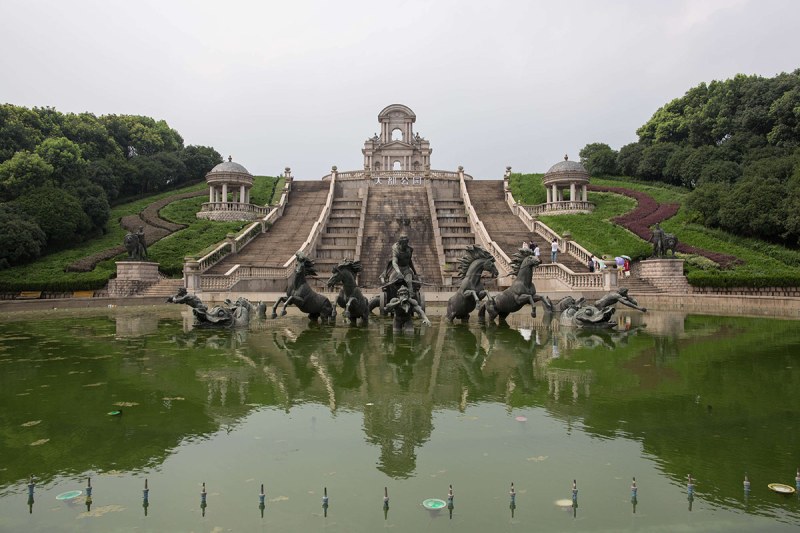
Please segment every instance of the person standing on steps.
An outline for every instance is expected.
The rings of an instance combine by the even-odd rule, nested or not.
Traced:
[[[558,240],[554,237],[551,244],[551,261],[552,263],[556,263],[557,261],[558,247]]]
[[[540,259],[540,250],[539,246],[532,241],[530,245],[533,250],[533,253],[536,259]]]

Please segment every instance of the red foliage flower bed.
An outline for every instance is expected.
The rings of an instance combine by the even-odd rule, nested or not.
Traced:
[[[656,200],[646,193],[625,188],[591,185],[587,188],[592,191],[603,192],[610,192],[630,197],[637,201],[637,207],[630,212],[612,219],[612,221],[624,227],[644,240],[650,241],[652,234],[650,226],[668,219],[676,215],[680,207],[678,203],[659,204]],[[684,253],[697,254],[707,258],[719,264],[721,268],[727,268],[742,261],[731,255],[701,249],[679,242],[676,250]]]

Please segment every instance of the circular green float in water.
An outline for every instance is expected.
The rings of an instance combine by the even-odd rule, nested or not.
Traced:
[[[446,502],[440,499],[427,499],[422,502],[423,507],[428,510],[440,510],[447,506]]]
[[[56,497],[57,500],[68,501],[76,498],[82,495],[83,492],[80,490],[73,490],[58,494]]]

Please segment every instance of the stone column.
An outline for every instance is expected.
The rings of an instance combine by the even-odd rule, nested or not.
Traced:
[[[214,202],[214,187],[215,186],[211,185],[209,187],[209,202],[212,203]]]
[[[552,194],[551,196],[552,202],[557,202],[558,200],[558,190],[556,184],[553,184],[552,187]]]
[[[244,186],[243,183],[240,187],[239,200],[240,203],[248,203],[245,201],[246,195],[245,184]]]
[[[570,184],[570,201],[576,201],[576,194],[575,196],[576,190],[575,184],[574,182]]]
[[[200,264],[194,257],[184,257],[184,266],[183,270],[185,287],[189,293],[194,294],[200,290]]]
[[[587,202],[588,202],[588,191],[587,186],[585,183],[582,187],[582,201]]]
[[[547,187],[549,188],[546,188],[546,198],[547,196],[546,202],[547,204],[551,203],[551,188]]]
[[[221,201],[223,202],[227,202],[228,189],[227,188],[227,183],[223,183],[222,186],[222,196]]]

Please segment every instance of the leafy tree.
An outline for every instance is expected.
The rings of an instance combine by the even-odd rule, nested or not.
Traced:
[[[617,167],[620,173],[627,176],[635,176],[641,159],[644,148],[644,145],[637,142],[626,145],[621,148],[617,157]]]
[[[34,259],[40,256],[45,246],[46,236],[39,226],[29,217],[17,211],[9,204],[0,204],[0,269]]]
[[[647,147],[643,150],[635,176],[648,180],[663,180],[663,172],[670,157],[676,148],[673,144],[658,143]]]
[[[702,183],[692,192],[687,201],[687,206],[689,210],[693,212],[702,224],[714,227],[720,225],[719,214],[720,206],[727,202],[727,195],[731,188],[725,184],[717,182]]]
[[[84,180],[78,183],[73,184],[66,189],[75,197],[79,199],[80,204],[83,211],[89,218],[93,229],[103,231],[110,216],[110,208],[106,194],[102,187],[87,180]]]
[[[41,141],[44,137],[41,130],[41,123],[37,114],[28,109],[3,103],[0,107],[0,163],[10,159],[17,151],[32,151]]]
[[[771,240],[779,240],[784,231],[786,186],[778,179],[774,177],[763,178],[760,176],[752,175],[741,179],[725,197],[725,201],[720,206],[718,216],[721,227],[739,235],[759,237]]]
[[[605,143],[589,143],[579,153],[581,162],[590,175],[596,176],[617,174],[617,159],[618,153]]]
[[[15,207],[28,216],[39,226],[46,235],[48,248],[58,249],[66,247],[79,241],[92,227],[91,220],[84,212],[79,200],[73,195],[51,185],[33,189],[13,202]]]
[[[83,157],[79,146],[65,137],[55,137],[46,139],[36,147],[36,152],[42,159],[53,167],[53,177],[55,182],[61,185],[72,183],[76,183],[86,178],[87,174],[87,164]]]
[[[0,200],[11,200],[23,194],[32,189],[46,185],[51,181],[54,169],[37,154],[26,151],[19,151],[10,159],[0,164]]]
[[[742,169],[740,165],[730,160],[714,160],[703,166],[699,179],[699,183],[712,183],[731,184],[739,180],[742,175]]]
[[[190,145],[185,148],[181,153],[181,159],[185,165],[188,182],[202,179],[213,167],[222,162],[222,157],[217,151],[210,147]]]

